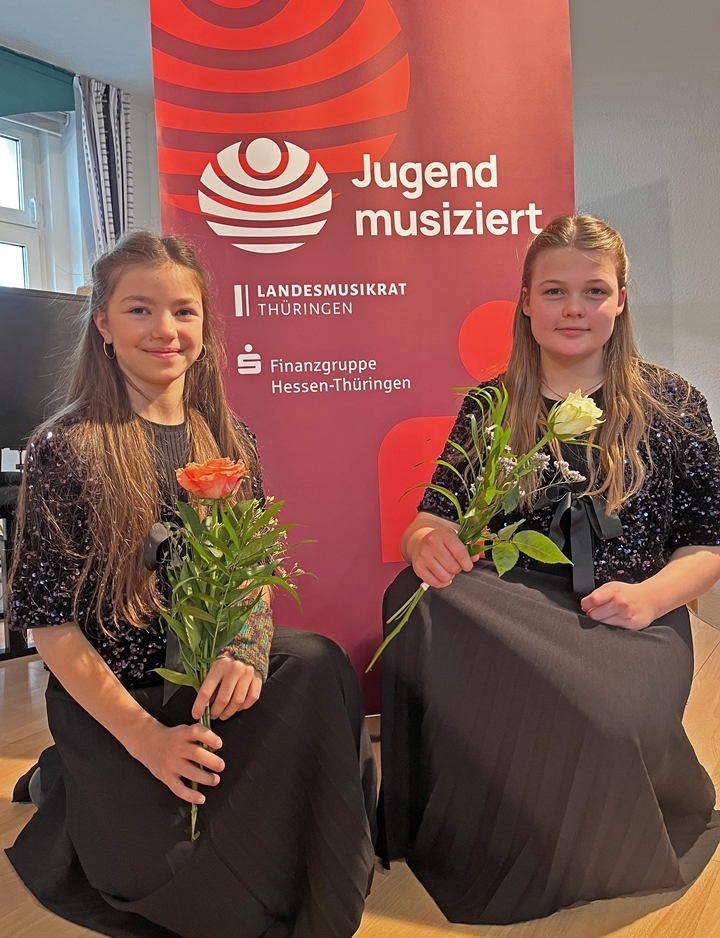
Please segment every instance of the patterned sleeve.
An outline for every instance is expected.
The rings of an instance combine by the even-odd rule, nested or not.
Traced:
[[[472,445],[470,425],[470,417],[473,413],[479,421],[481,417],[480,406],[475,398],[466,396],[449,436],[449,440],[441,454],[440,458],[454,466],[462,473],[468,462],[450,443],[450,441],[460,444],[467,452]],[[427,512],[454,522],[458,521],[456,508],[448,498],[433,490],[427,489],[418,507],[418,511]],[[432,477],[432,483],[448,489],[457,497],[463,511],[467,509],[469,502],[469,494],[459,478],[451,470],[444,466],[437,466]]]
[[[248,618],[244,629],[224,651],[227,655],[254,667],[262,676],[263,680],[267,679],[270,651],[274,629],[271,606],[261,597],[255,604]],[[243,421],[237,420],[239,426],[250,441],[258,457],[252,481],[252,495],[261,505],[265,504],[265,495],[263,487],[262,472],[257,446],[257,437]]]
[[[705,398],[696,389],[692,388],[681,415],[688,433],[676,432],[676,462],[673,483],[671,536],[667,545],[670,552],[684,546],[701,545],[720,546],[720,451]]]
[[[252,666],[262,675],[263,681],[267,678],[270,651],[273,634],[273,624],[272,611],[268,603],[261,597],[255,604],[246,622],[245,628],[241,634],[236,637],[226,650],[227,655]]]
[[[24,518],[17,529],[14,548],[17,560],[8,603],[8,618],[11,628],[18,630],[59,625],[74,621],[75,593],[89,548],[88,513],[82,499],[82,477],[70,454],[63,428],[56,427],[45,430],[31,441],[27,449],[23,480],[25,509]]]

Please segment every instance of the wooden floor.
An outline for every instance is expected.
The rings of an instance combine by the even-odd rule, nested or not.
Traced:
[[[684,893],[596,902],[558,912],[546,919],[509,926],[462,926],[449,924],[404,864],[396,863],[388,874],[378,869],[358,938],[441,938],[446,935],[472,935],[481,938],[642,938],[720,938],[720,856],[718,852],[697,882]],[[30,806],[10,804],[10,795],[15,779],[33,763],[38,753],[50,740],[44,713],[45,674],[38,659],[22,659],[0,664],[0,847],[9,846],[34,809]],[[693,621],[697,673],[685,718],[686,728],[699,756],[720,790],[720,632],[698,620]],[[40,907],[26,891],[2,853],[0,857],[0,937],[5,938],[79,938],[96,934],[60,919]]]

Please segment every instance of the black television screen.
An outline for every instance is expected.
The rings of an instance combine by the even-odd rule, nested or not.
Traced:
[[[79,314],[88,298],[67,294],[0,287],[0,448],[22,449],[30,434],[46,417],[69,351],[75,344],[79,327]]]

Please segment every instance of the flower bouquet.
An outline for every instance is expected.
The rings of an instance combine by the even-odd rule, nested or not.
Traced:
[[[440,493],[452,503],[457,513],[458,537],[471,556],[488,552],[500,577],[513,568],[522,553],[538,561],[550,564],[571,562],[545,534],[521,529],[523,519],[501,528],[497,533],[490,531],[489,524],[496,515],[514,513],[523,496],[536,494],[561,480],[572,482],[584,481],[584,477],[570,469],[565,461],[555,460],[555,475],[542,487],[530,482],[539,479],[550,465],[551,456],[541,451],[550,442],[582,443],[581,437],[595,429],[601,421],[602,412],[589,397],[583,396],[579,390],[553,406],[548,415],[546,433],[526,455],[514,454],[509,445],[512,429],[504,424],[508,401],[507,391],[503,385],[471,389],[467,394],[479,404],[481,420],[472,413],[469,417],[472,447],[468,450],[451,439],[450,444],[459,454],[464,471],[443,458],[436,461],[457,476],[467,496],[468,506],[464,511],[456,495],[447,488],[432,483],[420,486]],[[366,671],[371,669],[387,646],[401,631],[429,587],[424,581],[418,589],[387,622],[399,622],[375,652]]]
[[[224,458],[209,460],[201,465],[191,463],[176,472],[180,485],[195,496],[201,511],[182,501],[176,505],[180,523],[170,529],[170,562],[167,569],[172,592],[169,610],[162,613],[165,622],[178,639],[182,672],[159,667],[156,672],[171,683],[187,685],[199,690],[212,664],[237,637],[241,636],[256,605],[263,602],[262,591],[276,585],[298,598],[292,581],[303,572],[295,566],[288,570],[283,568],[287,550],[286,538],[289,525],[279,525],[277,517],[283,503],[269,500],[263,505],[255,499],[236,499],[235,494],[240,483],[249,473],[243,463]],[[197,804],[191,805],[191,840],[197,839]],[[210,708],[208,704],[200,722],[210,728]]]

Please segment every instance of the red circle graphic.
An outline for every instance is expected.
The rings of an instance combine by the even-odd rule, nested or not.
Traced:
[[[458,342],[460,357],[466,369],[478,382],[490,379],[501,373],[507,365],[512,345],[512,323],[516,306],[514,302],[506,300],[496,300],[482,304],[474,309],[467,317],[461,327]]]

